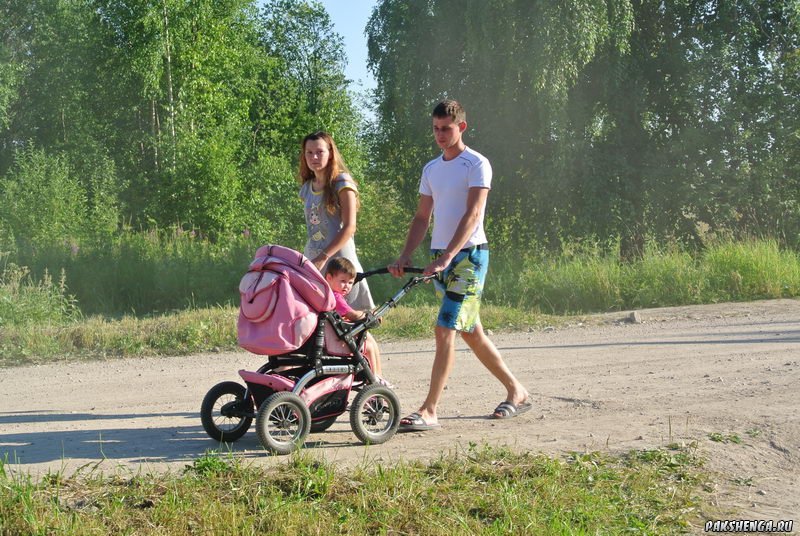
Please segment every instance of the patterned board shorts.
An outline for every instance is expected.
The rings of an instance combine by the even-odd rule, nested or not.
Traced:
[[[460,250],[449,266],[434,279],[434,285],[437,297],[442,301],[437,321],[438,326],[471,333],[480,321],[479,314],[480,303],[489,261],[489,253],[486,243]],[[434,260],[442,254],[443,250],[432,250],[432,255]]]

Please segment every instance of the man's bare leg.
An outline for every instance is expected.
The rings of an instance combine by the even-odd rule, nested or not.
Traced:
[[[480,361],[504,386],[507,390],[507,396],[506,400],[516,406],[528,400],[529,394],[525,388],[514,376],[508,368],[497,349],[482,329],[482,325],[478,322],[472,333],[461,332],[462,337]]]
[[[427,424],[438,424],[437,407],[455,360],[455,337],[456,331],[445,327],[436,326],[435,330],[436,342],[436,351],[431,374],[431,379],[428,394],[418,412]]]

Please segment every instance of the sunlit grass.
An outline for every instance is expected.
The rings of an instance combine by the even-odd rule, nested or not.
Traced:
[[[182,355],[205,351],[231,350],[237,347],[236,336],[236,320],[238,311],[232,307],[180,311],[169,315],[140,318],[129,316],[118,319],[107,319],[97,316],[61,325],[30,325],[4,328],[0,333],[0,365],[10,365],[46,361],[56,359],[94,358],[169,355]]]
[[[480,316],[485,327],[494,330],[525,330],[568,320],[552,316],[655,307],[800,296],[800,257],[794,252],[780,249],[775,241],[756,240],[711,244],[699,257],[676,248],[661,250],[652,247],[639,262],[621,263],[613,256],[595,248],[572,251],[557,259],[514,259],[494,256]],[[0,366],[54,359],[185,354],[204,351],[235,350],[237,309],[230,303],[204,307],[196,305],[209,300],[198,295],[209,286],[236,285],[246,261],[209,268],[225,248],[197,245],[187,238],[176,238],[168,258],[158,261],[161,270],[170,265],[175,272],[160,283],[170,288],[164,292],[173,303],[181,292],[197,292],[183,297],[185,307],[147,315],[83,316],[66,280],[56,284],[48,276],[36,281],[22,268],[6,264],[0,279]],[[436,316],[436,302],[430,284],[415,288],[375,331],[378,341],[430,337]],[[189,271],[216,274],[174,286],[167,283],[186,271],[178,262],[183,254],[197,256]],[[136,271],[146,273],[149,267],[143,260],[122,274],[120,284],[153,285],[152,275],[136,277]],[[403,282],[387,276],[376,278],[372,291],[378,301],[392,295]],[[236,256],[243,256],[247,245],[237,242]],[[108,283],[101,283],[96,294],[103,294]],[[136,295],[143,300],[153,289]],[[120,300],[127,290],[115,294]],[[148,249],[148,255],[156,255],[155,249]]]
[[[147,356],[186,355],[199,352],[237,350],[236,327],[238,309],[229,306],[176,312],[172,314],[141,318],[126,316],[120,319],[108,319],[96,316],[64,324],[30,324],[22,326],[10,326],[0,330],[0,366],[6,366],[62,360]],[[399,306],[388,313],[382,326],[373,330],[378,341],[397,340],[430,336],[436,317],[436,309],[430,306],[410,307]],[[482,317],[487,329],[515,330],[552,324],[554,320],[546,316],[505,307],[488,306],[483,309]]]
[[[797,296],[800,292],[800,257],[793,251],[781,250],[776,242],[771,240],[744,242],[727,242],[719,244],[709,249],[704,256],[700,269],[705,283],[704,301],[733,301]]]
[[[705,477],[693,448],[669,448],[632,452],[619,458],[597,453],[576,453],[560,460],[540,454],[512,452],[508,449],[474,445],[461,453],[445,455],[431,462],[400,462],[393,465],[365,464],[353,469],[340,468],[301,452],[268,470],[245,464],[233,454],[206,453],[183,472],[122,477],[94,474],[72,477],[54,473],[38,482],[0,470],[0,534],[35,534],[366,534],[383,533],[420,534],[618,534],[622,533],[673,534],[685,531],[693,518],[699,516]]]
[[[621,263],[613,256],[592,251],[582,252],[560,258],[526,263],[519,276],[519,305],[555,314],[596,312],[654,307],[793,297],[800,296],[800,257],[795,251],[781,250],[773,240],[751,240],[738,242],[722,242],[710,245],[697,257],[675,248],[663,250],[652,248],[638,261]]]
[[[57,283],[46,270],[40,279],[32,277],[28,268],[5,262],[0,258],[0,327],[51,323],[62,324],[80,316],[76,301],[67,291],[63,273]]]

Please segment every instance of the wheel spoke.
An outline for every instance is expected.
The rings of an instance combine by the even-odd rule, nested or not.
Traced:
[[[272,395],[261,404],[256,419],[258,436],[265,448],[279,454],[287,454],[302,445],[304,437],[308,434],[311,421],[311,417],[306,404],[298,395],[288,392],[280,392]]]
[[[296,438],[300,430],[299,421],[299,417],[292,407],[288,405],[278,405],[268,418],[271,424],[269,428],[271,436],[278,441],[289,442]]]
[[[238,398],[232,395],[226,395],[220,397],[215,404],[214,409],[214,422],[221,431],[229,431],[234,429],[241,423],[242,419],[241,417],[229,416],[222,414],[222,410],[227,404],[239,400]]]
[[[400,405],[396,395],[391,389],[381,385],[370,385],[363,389],[356,397],[351,407],[350,418],[351,427],[359,439],[366,444],[380,444],[385,442],[393,436],[399,424],[400,414]]]
[[[209,436],[216,440],[229,442],[238,440],[246,433],[253,419],[249,414],[252,409],[251,399],[246,398],[246,389],[236,382],[224,382],[214,386],[205,396],[201,408],[201,421],[205,430]]]
[[[384,417],[388,410],[389,402],[382,397],[376,395],[366,400],[361,413],[362,417],[362,421],[371,433],[379,433],[388,427],[391,423],[384,421]]]

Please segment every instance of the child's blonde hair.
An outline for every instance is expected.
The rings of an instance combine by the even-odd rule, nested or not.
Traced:
[[[329,275],[334,276],[339,273],[343,273],[355,279],[357,273],[356,269],[351,261],[343,257],[333,257],[328,263],[325,276]]]

